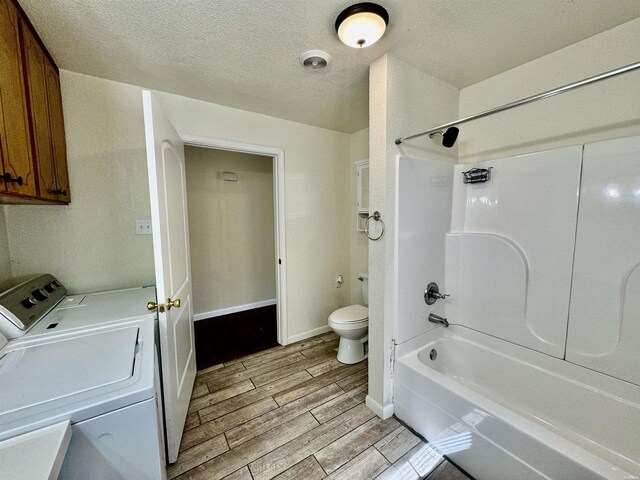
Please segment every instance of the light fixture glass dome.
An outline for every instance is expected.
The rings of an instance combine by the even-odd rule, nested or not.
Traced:
[[[336,21],[336,30],[341,41],[347,45],[354,48],[362,48],[370,46],[379,40],[385,32],[389,17],[385,9],[379,5],[371,3],[360,3],[352,6],[344,10],[338,17]]]

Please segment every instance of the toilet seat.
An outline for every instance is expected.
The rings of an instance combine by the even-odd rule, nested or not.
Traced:
[[[360,305],[352,305],[347,307],[341,308],[333,312],[329,317],[329,322],[337,325],[346,326],[354,326],[369,322],[368,321],[368,308]]]

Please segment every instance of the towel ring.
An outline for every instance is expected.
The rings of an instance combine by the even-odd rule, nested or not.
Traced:
[[[365,234],[370,240],[375,241],[379,240],[384,235],[385,231],[385,226],[384,222],[381,218],[381,213],[378,211],[374,211],[374,213],[368,217],[365,223],[364,230]],[[372,217],[374,221],[381,223],[381,231],[379,235],[375,238],[370,236],[369,223]]]

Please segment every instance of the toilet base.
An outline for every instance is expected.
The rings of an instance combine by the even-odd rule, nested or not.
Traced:
[[[337,357],[338,361],[345,364],[354,364],[362,361],[368,357],[368,335],[366,338],[354,340],[345,338],[340,338]]]

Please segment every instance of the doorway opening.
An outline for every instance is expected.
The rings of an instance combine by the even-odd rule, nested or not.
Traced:
[[[194,326],[197,368],[201,369],[281,344],[286,344],[286,324],[284,316],[284,256],[283,153],[277,150],[208,139],[183,138],[185,142],[185,156],[194,316]]]

